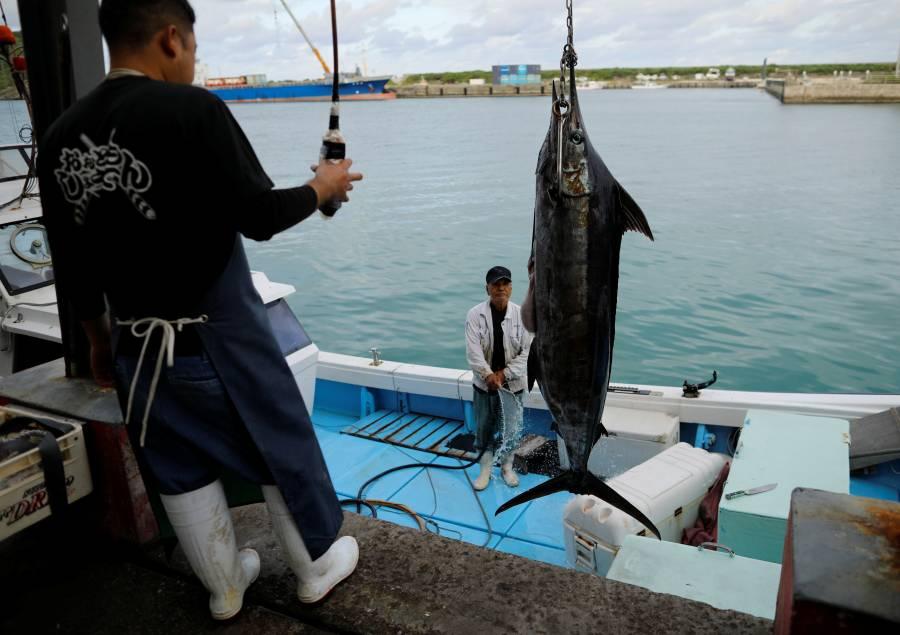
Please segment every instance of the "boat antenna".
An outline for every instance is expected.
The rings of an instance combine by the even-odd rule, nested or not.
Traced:
[[[336,163],[342,161],[346,155],[346,143],[339,129],[340,82],[338,60],[338,42],[335,0],[330,0],[331,12],[334,72],[332,79],[332,99],[328,129],[323,138],[323,143],[320,150],[320,160],[328,160]],[[324,202],[319,208],[326,218],[332,217],[342,205],[339,199]]]

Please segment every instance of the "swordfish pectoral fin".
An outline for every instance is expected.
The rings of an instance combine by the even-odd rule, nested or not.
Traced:
[[[642,210],[621,184],[616,181],[616,193],[618,200],[618,209],[622,216],[622,223],[625,231],[635,231],[643,234],[651,240],[655,240],[648,222]]]
[[[585,475],[583,491],[577,493],[589,494],[601,499],[627,514],[637,520],[661,540],[660,532],[652,522],[638,509],[630,502],[604,482],[593,474],[588,472]]]

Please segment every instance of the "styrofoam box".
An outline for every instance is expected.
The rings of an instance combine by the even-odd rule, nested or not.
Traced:
[[[655,592],[670,594],[706,603],[723,610],[730,609],[768,619],[774,619],[781,572],[781,565],[737,556],[726,551],[715,551],[686,545],[642,539],[635,536],[627,536],[608,573],[607,578],[643,587]]]
[[[647,461],[605,482],[644,513],[658,528],[664,541],[680,542],[682,530],[693,525],[697,518],[699,505],[715,481],[727,458],[684,443],[679,443]],[[626,536],[633,535],[652,535],[635,519],[598,498],[588,495],[577,495],[567,504],[564,511],[564,535],[568,562],[575,568],[605,576]]]
[[[28,452],[14,456],[0,463],[0,541],[26,528],[51,515],[44,479],[44,475],[38,448],[34,448]],[[90,493],[93,489],[85,443],[81,425],[76,421],[24,408],[14,407],[1,407],[0,420],[5,421],[14,416],[33,416],[71,425],[74,429],[57,439],[62,454],[68,499],[70,503]]]

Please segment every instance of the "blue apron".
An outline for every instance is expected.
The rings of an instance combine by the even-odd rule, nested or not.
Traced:
[[[221,275],[193,310],[209,317],[204,323],[190,325],[195,330],[236,414],[254,446],[246,449],[247,473],[260,473],[252,464],[261,456],[269,473],[279,488],[313,559],[324,554],[336,538],[342,523],[343,515],[309,416],[299,389],[273,334],[266,309],[253,284],[241,238],[237,235],[230,259]],[[153,426],[211,426],[211,421],[199,421],[197,416],[185,416],[179,421],[153,422],[161,417],[176,418],[164,376],[153,400],[146,451],[165,456],[165,438],[154,444]],[[132,439],[136,438],[135,428],[139,428],[143,404],[136,402],[129,426]],[[134,359],[120,379],[120,394],[134,372]],[[147,380],[138,382],[137,391],[146,395]],[[231,435],[239,447],[243,429]],[[117,325],[113,342],[118,342],[123,327]],[[174,372],[184,372],[179,363],[177,357]],[[203,429],[194,433],[193,437],[203,439]],[[155,360],[147,359],[143,366],[152,366]],[[205,418],[218,416],[212,409]],[[140,380],[151,373],[144,369]],[[214,457],[216,450],[207,448]]]

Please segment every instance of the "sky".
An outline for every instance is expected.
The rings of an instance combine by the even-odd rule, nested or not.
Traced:
[[[760,64],[764,57],[777,64],[895,61],[900,43],[900,0],[574,0],[574,43],[581,68]],[[565,0],[337,0],[342,71],[358,65],[370,74],[396,75],[489,68],[495,64],[539,64],[544,68],[556,68],[566,36]],[[212,76],[264,73],[271,79],[298,79],[320,77],[323,72],[279,0],[191,0],[197,14],[198,55]],[[285,0],[326,60],[332,57],[328,0]],[[14,2],[3,2],[12,26],[19,22]]]

